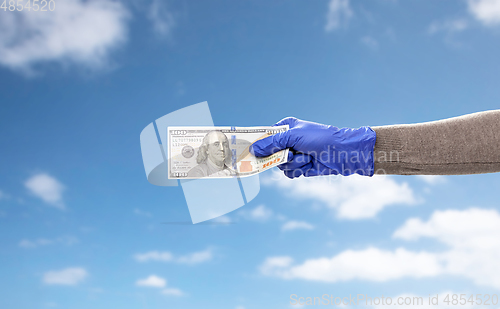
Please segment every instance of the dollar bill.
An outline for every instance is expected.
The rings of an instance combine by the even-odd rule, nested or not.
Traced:
[[[267,157],[256,157],[249,152],[249,146],[258,140],[289,129],[288,125],[269,127],[184,127],[167,127],[168,149],[168,179],[226,178],[251,176],[286,162],[288,157],[288,149],[279,151]]]

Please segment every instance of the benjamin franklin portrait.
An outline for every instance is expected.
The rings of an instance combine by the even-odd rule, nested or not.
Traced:
[[[188,177],[195,177],[199,178],[204,177],[216,177],[233,176],[237,174],[230,168],[231,164],[231,151],[229,147],[229,142],[225,134],[219,131],[211,131],[206,134],[198,151],[197,158],[196,158],[198,165],[192,168],[188,173]]]

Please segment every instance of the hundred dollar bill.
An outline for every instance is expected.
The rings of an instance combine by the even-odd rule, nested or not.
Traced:
[[[279,151],[270,156],[257,158],[249,152],[249,146],[258,140],[280,132],[286,132],[289,128],[287,124],[283,126],[265,127],[167,127],[168,149],[168,179],[226,178],[237,176],[242,177],[253,175],[286,162],[288,157],[288,149]]]

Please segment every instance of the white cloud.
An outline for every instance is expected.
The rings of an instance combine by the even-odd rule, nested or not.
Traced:
[[[11,14],[3,14],[0,20],[0,64],[17,71],[32,73],[35,65],[44,62],[78,63],[88,67],[97,68],[104,66],[110,50],[118,46],[126,40],[127,32],[126,23],[130,15],[127,10],[121,2],[110,0],[66,0],[57,2],[57,7],[54,11],[46,12],[38,12],[25,10]]]
[[[418,218],[412,218],[406,221],[404,225],[394,232],[393,237],[408,240],[416,240],[422,237],[434,238],[443,243],[453,248],[474,249],[483,249],[500,248],[500,214],[494,210],[488,210],[475,208],[464,210],[457,210],[435,211],[427,222],[423,222]]]
[[[150,252],[140,254],[136,254],[134,257],[137,261],[142,262],[152,261],[156,261],[169,262],[174,260],[173,255],[169,252],[150,251]]]
[[[245,220],[249,220],[258,222],[263,223],[273,220],[283,221],[287,218],[281,214],[275,212],[271,209],[262,204],[250,209],[242,209],[237,212],[238,216]],[[268,185],[274,182],[267,180]],[[265,178],[263,182],[266,182]]]
[[[167,280],[163,278],[156,275],[151,275],[146,278],[136,281],[136,286],[144,287],[161,288],[161,294],[167,295],[170,296],[177,296],[177,297],[186,295],[183,291],[177,288],[170,287],[166,287],[167,285]]]
[[[263,205],[259,205],[252,210],[248,213],[248,217],[251,219],[259,221],[265,221],[269,220],[272,216],[273,215],[273,211]]]
[[[175,288],[169,288],[162,290],[161,294],[172,296],[184,296],[185,294],[182,290]]]
[[[147,16],[152,23],[154,29],[158,34],[167,36],[170,35],[172,30],[175,25],[175,21],[173,15],[166,7],[164,1],[157,0],[153,0],[149,8]]]
[[[137,254],[133,257],[139,262],[157,261],[166,262],[173,262],[181,264],[187,264],[192,265],[202,263],[211,260],[213,256],[212,249],[205,249],[207,250],[192,253],[187,255],[175,257],[172,253],[168,252],[152,251],[145,253]]]
[[[286,279],[299,279],[328,282],[348,281],[349,280],[357,279],[381,282],[407,277],[417,278],[434,276],[438,274],[442,273],[442,268],[437,258],[432,254],[421,252],[417,253],[408,251],[402,248],[398,248],[394,252],[372,248],[358,251],[348,250],[330,258],[324,258],[310,259],[299,265],[292,265],[292,260],[290,257],[268,258],[260,267],[261,273]]]
[[[443,33],[444,42],[449,46],[453,48],[459,48],[463,45],[457,38],[457,34],[460,33],[469,28],[469,24],[470,22],[463,18],[458,18],[441,21],[435,21],[430,24],[427,31],[430,35],[434,35],[439,33]],[[423,177],[428,177],[429,180],[432,176],[420,176]],[[444,178],[441,176],[442,180]]]
[[[212,251],[209,249],[206,250],[192,253],[188,255],[182,256],[181,256],[176,259],[177,263],[186,264],[197,264],[205,262],[211,260],[213,255],[212,256]]]
[[[468,17],[468,18],[461,17],[440,21],[436,21],[430,24],[428,31],[429,34],[444,33],[445,37],[444,42],[453,47],[460,47],[464,45],[455,39],[457,33],[459,33],[471,27],[472,19],[474,19],[485,26],[496,26],[500,25],[500,1],[496,0],[466,0],[468,9],[468,12],[472,18]]]
[[[49,239],[41,238],[33,240],[24,239],[20,241],[19,246],[22,248],[34,248],[47,245],[55,244],[72,245],[78,243],[78,239],[74,237],[70,236],[64,236],[53,239]]]
[[[368,36],[365,36],[360,39],[360,41],[361,43],[370,49],[376,51],[374,50],[378,50],[379,46],[379,44],[377,40],[372,37]]]
[[[448,180],[447,179],[445,176],[433,175],[415,175],[417,178],[431,185],[439,184],[444,183]]]
[[[482,23],[487,26],[492,26],[500,24],[500,1],[496,0],[468,0],[468,9],[472,16]]]
[[[8,199],[9,197],[10,196],[1,190],[0,191],[0,200],[4,199]]]
[[[43,277],[43,283],[50,285],[76,285],[82,282],[88,275],[87,271],[84,268],[77,267],[73,268],[67,268],[62,270],[56,271],[50,271],[45,273]]]
[[[64,209],[65,207],[62,198],[62,194],[65,188],[58,180],[51,176],[47,174],[42,173],[33,176],[26,181],[25,185],[31,192],[31,193],[40,198],[45,202],[50,205],[60,209]]]
[[[151,213],[147,212],[137,208],[134,209],[134,214],[138,215],[139,216],[151,217]]]
[[[141,279],[136,282],[136,285],[139,286],[149,287],[162,288],[166,286],[167,282],[166,280],[162,278],[155,275],[150,275],[150,276],[144,279]]]
[[[184,82],[182,81],[178,81],[175,86],[177,90],[177,95],[181,96],[185,94],[186,94],[186,86]]]
[[[330,0],[329,5],[327,16],[327,22],[324,29],[328,32],[335,30],[339,28],[343,25],[347,24],[348,20],[354,15],[351,9],[349,4],[349,0]]]
[[[429,28],[428,29],[429,34],[434,34],[440,32],[445,32],[451,34],[453,33],[460,32],[468,28],[468,22],[464,19],[455,19],[451,20],[441,21],[436,21],[430,24]]]
[[[306,222],[302,221],[293,221],[293,220],[285,223],[282,227],[282,231],[290,231],[294,230],[299,229],[311,230],[314,229],[314,226]]]
[[[299,279],[332,282],[359,279],[359,280],[380,281],[394,280],[407,277],[416,278],[449,275],[468,278],[478,285],[500,288],[500,215],[496,210],[473,208],[464,210],[457,210],[435,211],[427,222],[415,217],[410,219],[394,232],[393,237],[409,241],[415,241],[424,237],[433,239],[444,245],[441,250],[434,252],[416,252],[401,248],[392,251],[375,248],[370,248],[363,250],[346,250],[332,257],[324,257],[309,259],[300,264],[294,265],[291,257],[283,257],[269,258],[259,267],[262,274],[287,279]]]
[[[285,256],[279,256],[275,257],[267,257],[263,264],[259,266],[259,269],[262,274],[267,275],[273,275],[277,272],[281,271],[289,267],[293,263],[293,259],[291,257]]]
[[[45,239],[39,239],[31,241],[26,239],[24,239],[20,241],[19,246],[23,248],[35,248],[39,246],[50,245],[48,244],[53,244],[53,240]]]
[[[495,210],[490,210],[475,208],[464,210],[458,210],[436,211],[426,223],[417,218],[408,219],[405,224],[394,233],[393,237],[408,240],[416,240],[423,237],[433,238],[449,247],[438,255],[446,262],[446,273],[462,276],[469,278],[477,284],[500,288],[500,248],[500,214]]]
[[[370,177],[356,175],[346,176],[332,176],[290,179],[280,175],[279,181],[273,181],[265,180],[263,183],[277,186],[286,192],[287,196],[296,198],[314,200],[325,204],[336,212],[337,217],[345,219],[362,219],[371,218],[375,216],[386,207],[393,205],[410,204],[415,204],[416,200],[412,190],[406,182],[398,183],[389,176],[377,175]]]

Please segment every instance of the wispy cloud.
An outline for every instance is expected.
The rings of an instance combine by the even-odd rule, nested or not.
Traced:
[[[445,20],[432,22],[428,28],[428,33],[432,35],[439,33],[444,33],[446,43],[452,46],[458,46],[462,45],[455,39],[456,34],[462,32],[471,27],[472,19],[477,21],[484,26],[491,27],[500,25],[500,1],[496,0],[466,0],[467,4],[467,11],[472,18],[468,17],[453,18]]]
[[[349,0],[331,0],[328,7],[327,20],[325,27],[325,31],[330,32],[335,30],[347,24],[347,22],[352,18],[353,14],[351,9]]]
[[[466,30],[470,27],[470,19],[461,17],[459,18],[454,18],[437,21],[432,22],[428,27],[427,31],[429,35],[435,35],[442,34],[445,43],[449,46],[454,48],[461,47],[463,45],[457,38],[460,33]]]
[[[0,191],[0,200],[6,199],[10,198],[8,197],[10,196],[1,190]]]
[[[177,288],[169,287],[167,287],[167,281],[166,279],[159,276],[153,274],[143,279],[140,279],[136,281],[136,286],[143,287],[158,288],[162,289],[160,294],[171,296],[177,296],[177,297],[186,295],[186,293],[181,290]]]
[[[285,270],[288,269],[292,264],[293,263],[293,259],[291,257],[287,256],[277,256],[273,257],[268,257],[264,262],[264,263],[259,266],[259,269],[262,274],[270,276],[274,276],[279,275],[277,276],[284,277],[280,274]]]
[[[138,261],[140,262],[157,261],[166,262],[170,262],[174,260],[174,257],[172,253],[165,251],[166,252],[154,251],[143,253],[137,254],[133,257]]]
[[[186,264],[191,264],[191,265],[205,262],[211,260],[213,256],[212,251],[213,250],[208,249],[206,250],[192,253],[187,255],[181,256],[179,256],[176,260],[177,263]]]
[[[462,47],[463,44],[457,40],[457,35],[462,32],[472,27],[474,24],[473,20],[477,21],[480,24],[487,27],[492,27],[500,25],[500,1],[496,0],[465,0],[467,3],[467,12],[469,16],[448,19],[431,23],[428,28],[428,33],[432,35],[440,33],[444,33],[444,42],[452,47]]]
[[[466,30],[469,26],[468,22],[464,19],[451,19],[453,20],[437,21],[433,22],[429,25],[428,30],[429,34],[435,34],[439,32],[444,32],[450,34],[456,33],[459,32]]]
[[[34,72],[35,65],[45,62],[75,63],[94,68],[105,67],[110,50],[120,45],[126,40],[127,34],[126,24],[130,14],[121,2],[108,0],[65,0],[57,3],[57,8],[53,11],[45,13],[25,10],[16,12],[12,14],[4,14],[0,20],[0,64],[14,70],[29,74]]]
[[[88,277],[88,273],[84,268],[78,267],[68,268],[62,270],[56,271],[50,271],[45,273],[43,277],[43,283],[50,285],[76,285],[84,281]]]
[[[253,221],[261,223],[264,223],[272,221],[283,221],[287,219],[284,215],[277,213],[268,207],[262,204],[257,206],[249,209],[241,209],[237,212],[237,216],[245,220]]]
[[[70,236],[64,236],[53,239],[49,239],[41,238],[33,240],[24,239],[20,241],[19,246],[19,247],[28,249],[35,248],[42,246],[50,245],[55,244],[72,245],[78,243],[78,239],[74,237]]]
[[[341,176],[332,176],[309,178],[289,179],[280,175],[279,181],[275,181],[263,180],[264,184],[279,187],[289,197],[316,201],[321,203],[334,210],[338,218],[355,220],[360,219],[372,218],[385,208],[392,205],[406,205],[415,204],[417,200],[412,190],[406,182],[397,182],[389,176],[385,176],[379,175],[371,177],[352,175],[347,177]]]
[[[314,229],[314,226],[309,223],[302,221],[293,221],[293,220],[285,223],[282,227],[282,231],[289,231],[301,229],[304,230],[310,230]]]
[[[150,213],[146,211],[140,210],[142,209],[135,208],[133,212],[134,212],[135,215],[147,217],[151,217],[151,213]]]
[[[151,22],[156,33],[162,35],[167,36],[171,35],[172,30],[176,25],[174,17],[172,13],[168,10],[166,6],[165,1],[157,0],[153,0],[149,8],[147,16]]]
[[[167,251],[162,252],[160,251],[152,251],[144,253],[141,253],[134,255],[134,259],[139,262],[159,261],[162,262],[172,262],[182,264],[186,264],[191,265],[198,264],[209,261],[213,258],[213,254],[211,249],[206,249],[206,250],[193,253],[181,256],[175,256],[171,253]]]
[[[375,51],[379,49],[379,45],[378,41],[374,38],[370,36],[365,36],[361,38],[360,41],[363,45],[372,50]]]
[[[161,288],[165,287],[167,283],[166,279],[160,277],[155,275],[150,275],[149,277],[136,281],[136,285],[139,286],[148,287]]]
[[[265,221],[269,220],[272,216],[273,215],[273,211],[265,206],[263,205],[259,205],[248,212],[247,217],[250,219],[260,221]]]
[[[415,175],[417,178],[431,185],[442,184],[440,183],[445,183],[447,179],[446,176],[432,175]]]
[[[179,289],[175,288],[165,288],[167,289],[163,289],[161,293],[165,295],[172,296],[185,296],[186,294],[186,293]]]
[[[500,1],[496,0],[468,0],[468,9],[473,17],[484,25],[489,26],[495,26],[500,24]]]
[[[38,197],[48,204],[61,210],[65,208],[62,197],[62,194],[65,188],[58,180],[51,176],[42,172],[41,174],[37,174],[28,179],[25,183],[26,188],[30,190],[32,194]]]

